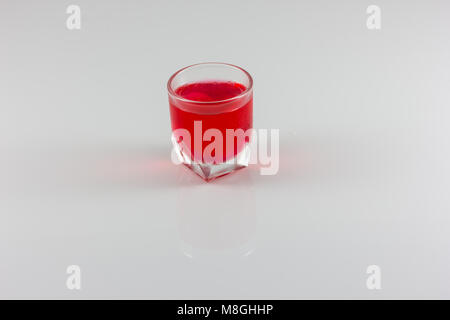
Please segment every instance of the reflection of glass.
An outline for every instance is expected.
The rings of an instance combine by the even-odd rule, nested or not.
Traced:
[[[207,184],[181,189],[177,203],[177,214],[181,249],[186,256],[194,258],[213,257],[245,256],[251,254],[255,247],[255,243],[257,223],[257,218],[252,191],[244,186],[230,188],[217,185],[212,188]],[[229,200],[239,198],[239,201]]]
[[[245,70],[232,65],[221,63],[202,63],[187,67],[178,71],[169,79],[168,88],[171,119],[173,133],[172,137],[173,143],[181,161],[206,180],[212,179],[248,165],[250,148],[249,147],[250,138],[248,136],[243,139],[233,138],[231,147],[226,143],[227,129],[236,130],[240,129],[244,132],[252,128],[253,102],[252,78]],[[217,138],[204,138],[207,131],[212,132],[221,134],[221,146],[216,148],[210,158],[206,159],[205,154],[208,144],[215,142]],[[190,135],[189,142],[186,137],[185,131]],[[201,143],[194,143],[195,139]]]

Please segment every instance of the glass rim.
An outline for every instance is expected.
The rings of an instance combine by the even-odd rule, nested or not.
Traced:
[[[231,101],[236,100],[243,97],[252,91],[253,87],[253,79],[249,73],[244,69],[238,66],[232,64],[220,62],[203,62],[201,63],[193,64],[180,69],[173,74],[169,79],[167,83],[167,88],[169,95],[175,99],[185,102],[199,104],[210,104],[225,103]],[[198,101],[185,98],[175,93],[171,85],[176,76],[182,72],[190,68],[202,65],[220,65],[234,68],[239,70],[243,72],[247,77],[249,81],[248,87],[242,92],[238,95],[230,98],[220,100],[208,101]]]

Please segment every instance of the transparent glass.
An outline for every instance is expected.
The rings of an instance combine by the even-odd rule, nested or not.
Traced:
[[[172,131],[172,142],[176,153],[180,161],[206,180],[210,180],[248,166],[250,155],[250,142],[253,125],[253,80],[249,73],[240,67],[224,63],[202,63],[183,68],[172,75],[168,82],[168,90]]]

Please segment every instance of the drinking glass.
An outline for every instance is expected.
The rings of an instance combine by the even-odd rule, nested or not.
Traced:
[[[213,62],[215,63],[202,63],[189,66],[178,71],[171,76],[167,84],[169,100],[172,134],[172,141],[175,152],[180,161],[206,180],[210,180],[248,166],[250,155],[250,144],[252,135],[253,117],[253,80],[249,73],[240,67],[230,64]]]

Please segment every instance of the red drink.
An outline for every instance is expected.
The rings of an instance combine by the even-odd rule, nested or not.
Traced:
[[[244,147],[245,143],[248,143],[248,136],[244,141],[234,138],[234,150],[226,150],[226,129],[241,129],[245,131],[252,128],[252,97],[238,97],[248,89],[240,83],[229,81],[204,81],[202,82],[189,83],[181,86],[175,90],[175,94],[184,99],[179,101],[170,100],[170,109],[172,124],[172,130],[180,129],[187,129],[194,140],[194,121],[201,121],[202,127],[202,137],[206,130],[214,128],[221,131],[223,139],[223,157],[222,161],[226,161],[235,157]],[[203,155],[204,149],[211,142],[207,141],[202,141],[202,145],[201,154]],[[192,151],[190,156],[193,158]]]

